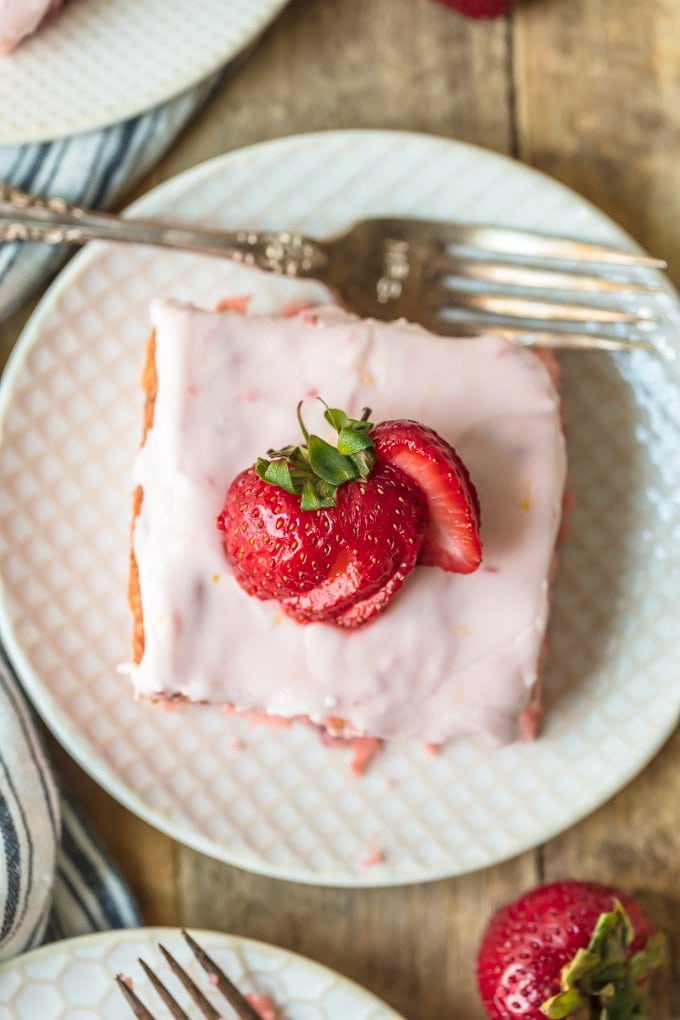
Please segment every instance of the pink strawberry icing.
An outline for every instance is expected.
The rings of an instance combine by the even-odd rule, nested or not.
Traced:
[[[514,739],[537,678],[549,607],[549,573],[560,519],[566,464],[558,395],[545,365],[532,353],[493,337],[470,340],[441,339],[411,324],[362,321],[333,307],[278,320],[243,316],[232,311],[210,312],[170,301],[156,301],[152,308],[158,379],[154,424],[138,457],[134,479],[145,491],[133,546],[139,567],[146,644],[140,664],[129,668],[138,695],[168,697],[174,695],[287,717],[304,716],[319,724],[332,719],[333,732],[440,744],[463,734],[483,735],[500,742]],[[408,417],[423,421],[451,441],[467,465],[481,497],[484,561],[478,573],[466,576],[418,566],[386,613],[364,628],[350,633],[325,624],[301,625],[282,614],[275,602],[262,602],[246,595],[233,579],[215,522],[231,479],[270,447],[285,445],[296,433],[295,406],[310,391],[358,416],[364,406],[373,408],[373,420]],[[315,429],[322,428],[320,411],[309,401],[304,414]]]
[[[0,0],[0,56],[8,53],[17,46],[20,41],[35,31],[47,16],[57,11],[62,5],[65,0]]]

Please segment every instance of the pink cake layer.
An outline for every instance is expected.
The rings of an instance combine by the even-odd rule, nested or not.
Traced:
[[[538,678],[549,607],[551,562],[560,521],[566,466],[559,397],[547,367],[535,354],[495,338],[444,340],[410,324],[361,321],[333,307],[276,320],[203,310],[170,301],[156,301],[152,307],[157,385],[152,424],[138,458],[134,477],[143,497],[133,536],[144,632],[143,655],[129,668],[137,695],[224,704],[240,712],[255,710],[284,718],[304,717],[337,733],[440,744],[462,735],[484,735],[499,743],[515,739]],[[350,633],[328,624],[300,625],[283,614],[276,603],[249,598],[233,579],[215,522],[231,479],[270,447],[283,446],[297,436],[296,403],[315,394],[357,416],[368,405],[374,421],[405,416],[425,422],[450,441],[465,461],[481,497],[484,561],[478,573],[466,576],[418,566],[382,617]],[[316,430],[322,429],[320,406],[310,399],[304,413]]]

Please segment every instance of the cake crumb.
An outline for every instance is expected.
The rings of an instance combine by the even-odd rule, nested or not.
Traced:
[[[156,711],[168,714],[179,711],[184,708],[185,702],[178,699],[159,699],[152,702]]]
[[[128,989],[133,990],[133,981],[131,977],[120,972],[116,975],[117,979],[125,985]]]
[[[530,704],[521,713],[519,726],[520,730],[520,737],[522,741],[530,742],[536,739],[540,731],[541,723],[543,712],[542,706],[535,704]]]
[[[352,750],[351,769],[354,775],[359,777],[364,775],[371,761],[380,750],[382,746],[382,740],[374,737],[360,737],[352,740]]]
[[[359,862],[361,867],[371,867],[385,863],[386,858],[385,854],[377,845],[373,843],[369,845],[365,854]]]
[[[434,743],[427,743],[423,745],[425,752],[431,756],[438,756],[441,752],[441,745]]]
[[[245,996],[246,999],[253,1008],[260,1016],[262,1020],[283,1020],[282,1015],[269,996],[250,993]]]
[[[335,737],[341,735],[347,724],[346,720],[344,718],[335,716],[328,716],[324,721],[324,725],[330,734]]]

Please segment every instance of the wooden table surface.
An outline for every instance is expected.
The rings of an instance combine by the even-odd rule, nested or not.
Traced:
[[[322,129],[361,127],[412,129],[470,141],[515,156],[557,177],[592,200],[668,263],[680,284],[680,2],[676,0],[525,0],[511,20],[475,24],[425,0],[293,0],[238,71],[227,80],[139,192],[212,155],[275,136]],[[55,747],[57,764],[134,889],[147,923],[197,926],[239,933],[296,950],[341,971],[377,993],[410,1020],[474,1019],[482,1016],[474,985],[474,950],[485,919],[501,902],[541,880],[567,875],[619,883],[639,896],[670,936],[671,963],[658,985],[658,1016],[664,1020],[680,1017],[680,834],[677,823],[680,794],[680,737],[678,733],[638,779],[593,815],[549,844],[481,873],[416,887],[354,891],[306,887],[255,876],[206,858],[153,830],[111,799]],[[30,311],[30,305],[0,327],[2,346],[7,350]]]

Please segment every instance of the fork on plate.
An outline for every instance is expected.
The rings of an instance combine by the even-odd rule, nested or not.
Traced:
[[[665,268],[663,260],[584,241],[503,227],[397,218],[376,218],[359,221],[343,233],[321,240],[288,231],[253,230],[219,231],[162,222],[130,219],[81,209],[58,198],[31,196],[0,182],[0,241],[39,241],[57,244],[81,244],[94,239],[160,246],[225,257],[240,264],[294,278],[316,279],[330,288],[345,306],[362,317],[386,320],[405,318],[445,337],[475,335],[491,331],[523,345],[588,349],[632,349],[651,346],[645,332],[657,319],[644,302],[644,295],[661,289],[640,275],[639,267]]]
[[[182,935],[194,956],[206,972],[210,986],[218,991],[232,1008],[234,1016],[242,1020],[261,1020],[261,1016],[205,951],[186,930],[182,930]],[[159,943],[159,949],[173,973],[183,986],[202,1016],[215,1020],[219,1020],[224,1016],[212,1004],[193,979],[164,946]],[[191,1020],[164,983],[144,960],[138,959],[142,969],[173,1018],[177,1020]],[[150,1011],[134,990],[131,979],[119,973],[115,980],[134,1016],[141,1020],[155,1020],[155,1014]]]

